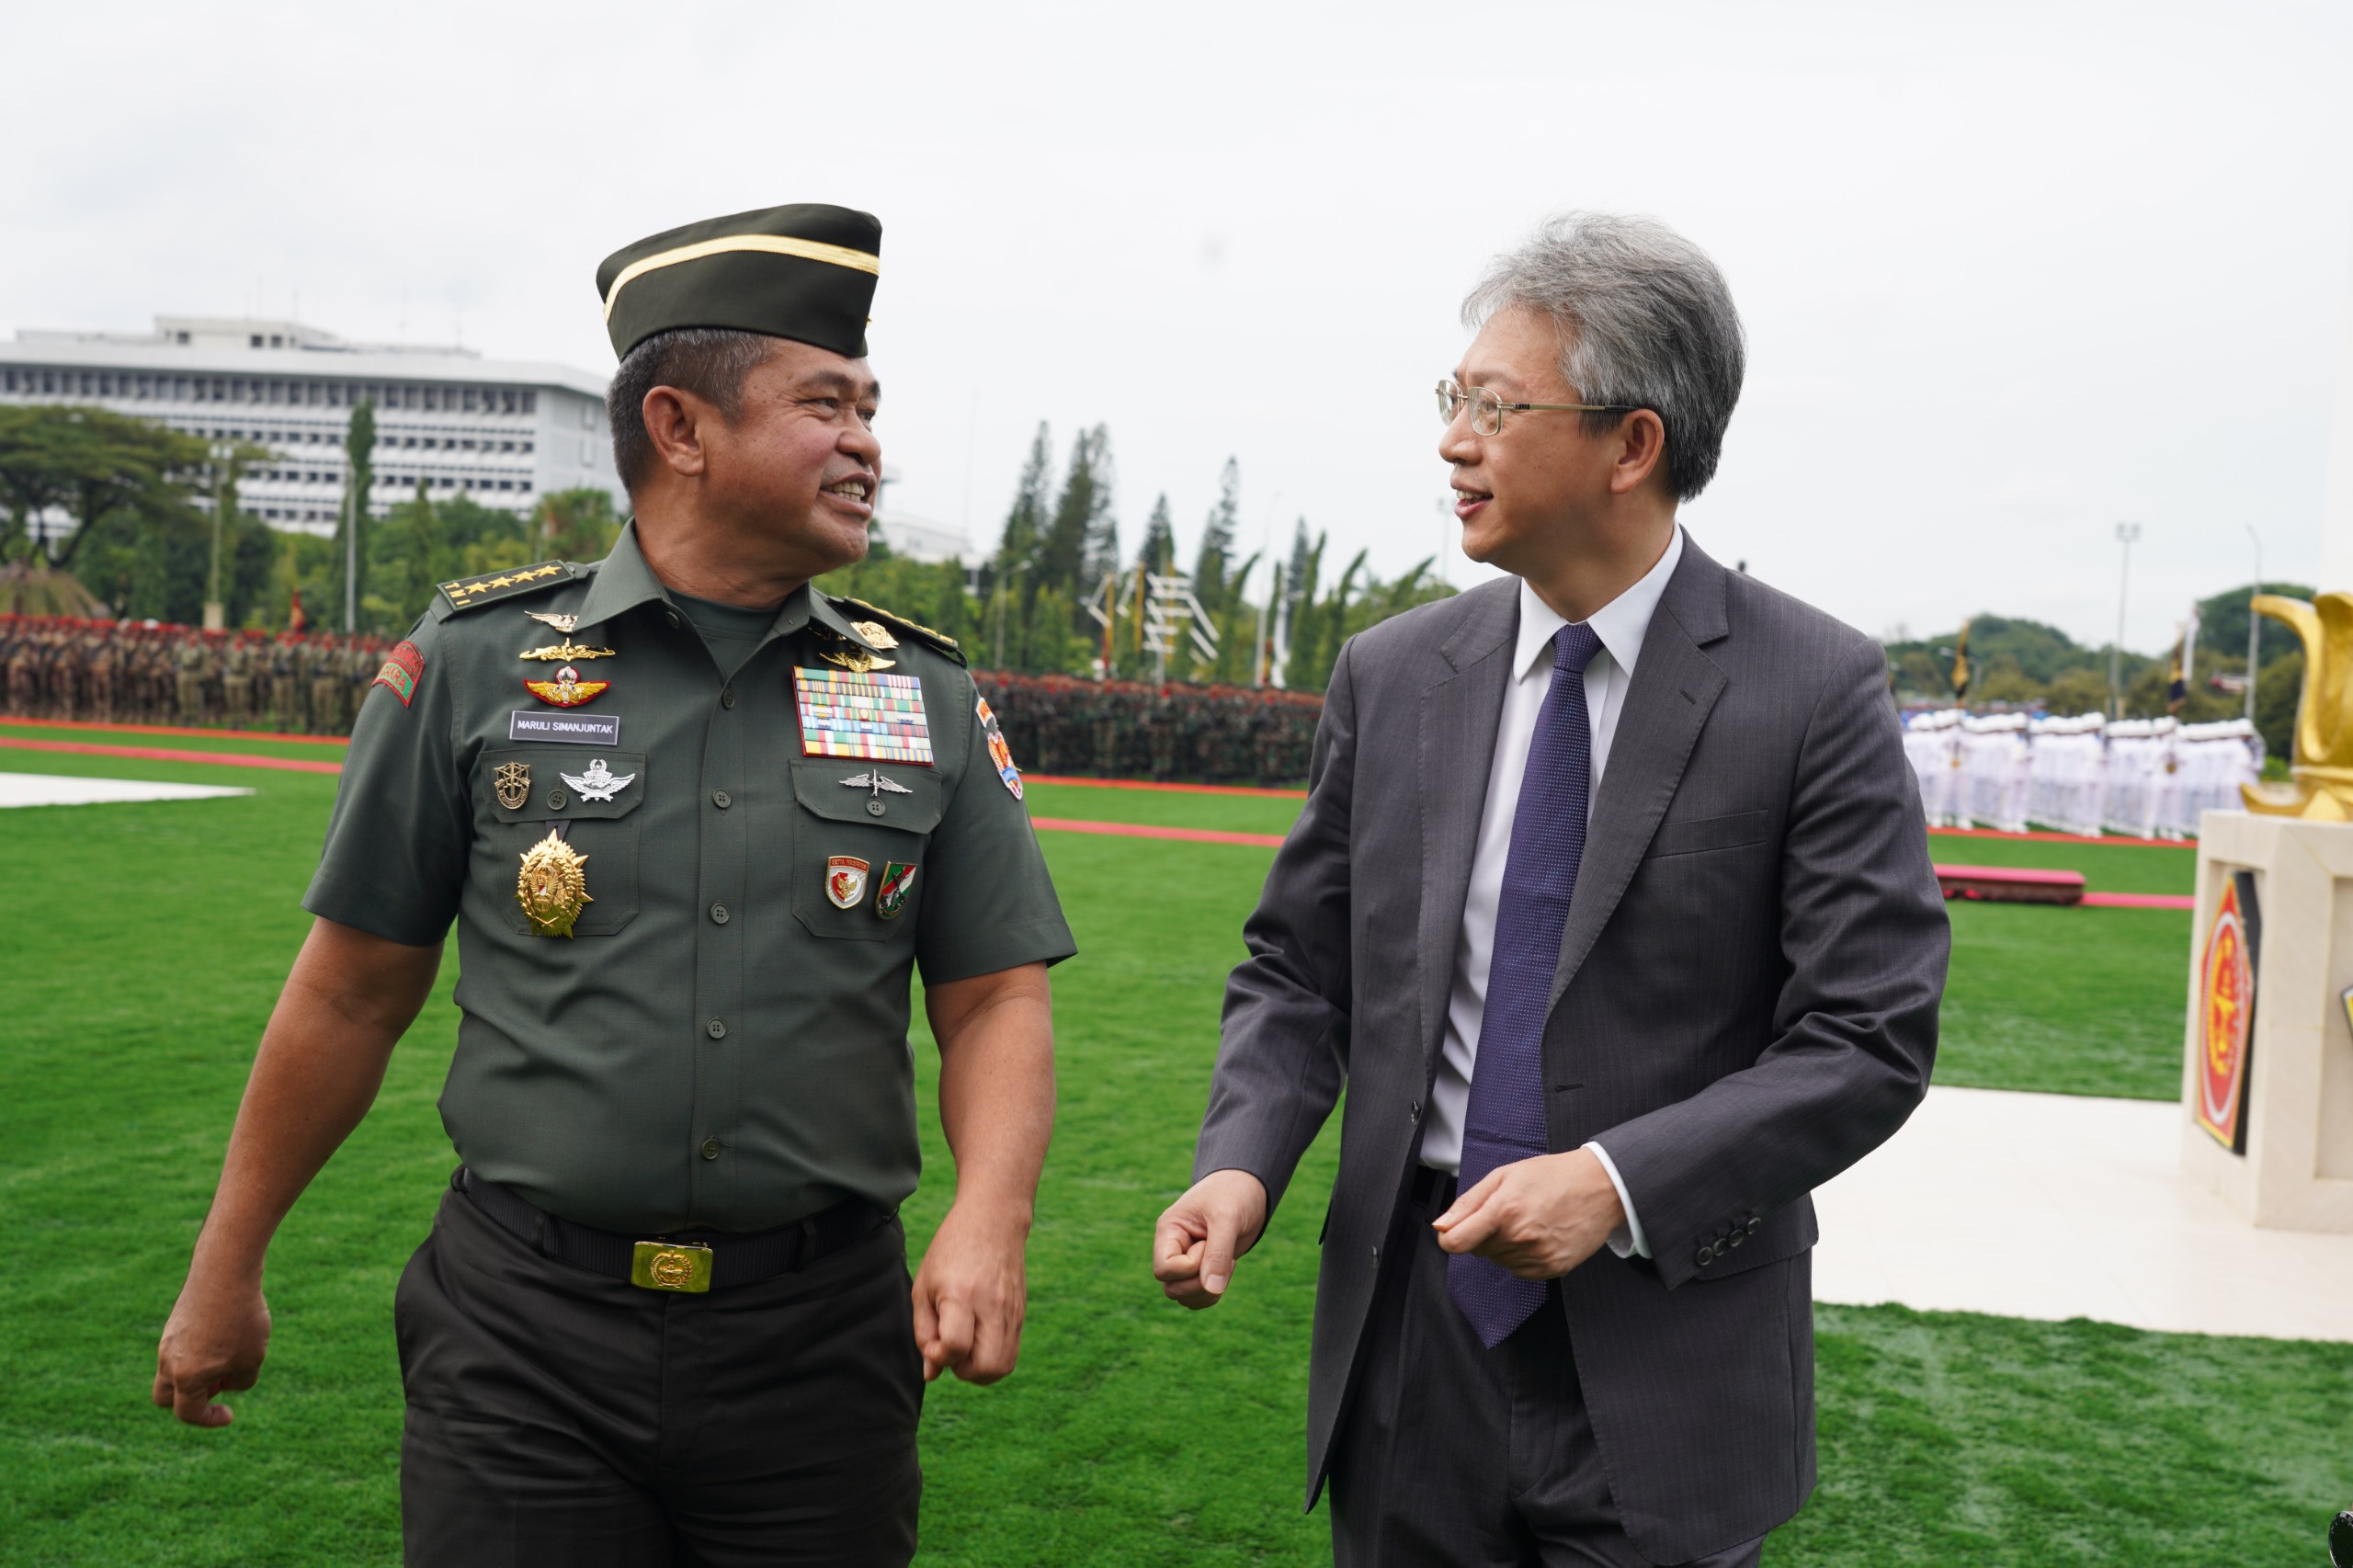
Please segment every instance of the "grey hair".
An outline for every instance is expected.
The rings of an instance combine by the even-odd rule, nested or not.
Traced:
[[[608,410],[617,472],[626,489],[633,493],[651,472],[656,453],[643,421],[642,402],[654,386],[669,385],[709,400],[731,427],[742,415],[744,381],[778,348],[778,337],[733,329],[692,327],[667,330],[652,335],[632,348],[621,361],[608,390]]]
[[[1519,246],[1496,257],[1461,307],[1463,323],[1475,329],[1500,310],[1520,306],[1548,312],[1561,332],[1561,372],[1580,401],[1654,410],[1666,427],[1665,466],[1667,483],[1681,501],[1697,497],[1713,476],[1745,370],[1744,332],[1724,278],[1701,249],[1654,219],[1573,210],[1550,219]],[[1580,415],[1589,431],[1608,430],[1623,414]]]

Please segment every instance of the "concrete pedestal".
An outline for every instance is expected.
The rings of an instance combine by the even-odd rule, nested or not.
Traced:
[[[2353,982],[2353,824],[2321,824],[2283,817],[2209,811],[2203,817],[2190,958],[2181,1122],[2183,1172],[2253,1225],[2286,1230],[2353,1233],[2353,1034],[2340,996]],[[2262,932],[2247,1088],[2246,1147],[2243,1155],[2226,1149],[2197,1123],[2194,1108],[2200,1077],[2202,959],[2209,932],[2233,870],[2253,869],[2261,908]]]

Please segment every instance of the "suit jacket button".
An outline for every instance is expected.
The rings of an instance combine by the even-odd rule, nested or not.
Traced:
[[[1702,1267],[1708,1266],[1713,1259],[1714,1255],[1713,1250],[1711,1246],[1703,1244],[1699,1250],[1697,1256],[1697,1266]]]
[[[1746,1233],[1752,1234],[1756,1233],[1761,1228],[1762,1221],[1760,1217],[1751,1217],[1747,1222]]]
[[[1378,1246],[1374,1246],[1370,1250],[1372,1263],[1377,1266],[1380,1259],[1380,1250]]]
[[[1746,1233],[1740,1231],[1736,1231],[1729,1237],[1727,1244],[1731,1247],[1736,1248],[1745,1241]]]
[[[1420,1102],[1416,1101],[1413,1103],[1409,1110],[1409,1120],[1413,1121],[1417,1123],[1422,1107]]]

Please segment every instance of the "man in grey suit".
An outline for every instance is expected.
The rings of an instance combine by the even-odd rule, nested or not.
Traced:
[[[1887,1138],[1921,1098],[1929,1074],[1949,939],[1878,646],[1860,633],[1713,562],[1680,530],[1676,509],[1711,479],[1743,375],[1742,331],[1722,276],[1699,250],[1654,222],[1572,213],[1499,260],[1464,308],[1479,334],[1439,396],[1465,552],[1513,575],[1387,621],[1348,643],[1331,679],[1304,812],[1277,857],[1231,983],[1193,1187],[1161,1217],[1154,1267],[1169,1297],[1197,1308],[1217,1302],[1346,1085],[1340,1171],[1326,1211],[1311,1369],[1308,1505],[1328,1478],[1339,1564],[1750,1564],[1814,1483],[1809,1192]]]

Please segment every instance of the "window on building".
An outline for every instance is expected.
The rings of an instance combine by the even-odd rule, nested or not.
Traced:
[[[478,411],[478,390],[470,387],[463,390],[461,408],[464,412],[472,413]]]
[[[520,451],[526,454],[533,453],[535,447],[535,442],[527,439],[520,443]]]
[[[524,390],[520,395],[521,412],[528,416],[535,413],[536,392],[530,390]]]
[[[264,338],[262,334],[256,334],[250,335],[250,347],[257,349],[264,346]]]

